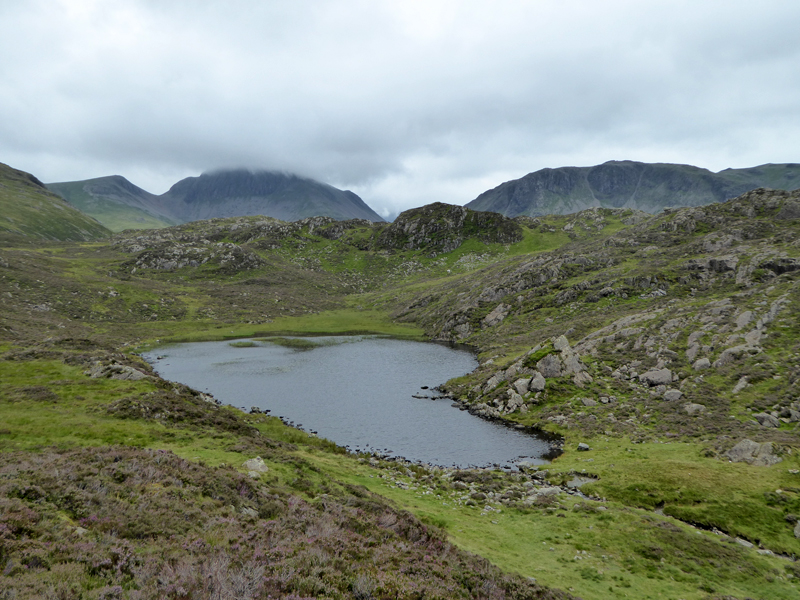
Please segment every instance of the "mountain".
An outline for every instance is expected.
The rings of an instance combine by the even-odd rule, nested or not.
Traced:
[[[50,191],[37,178],[30,174],[0,163],[0,231],[33,237],[64,241],[86,241],[105,237],[112,233],[96,220],[78,210]]]
[[[189,177],[177,183],[162,196],[173,214],[184,222],[220,217],[264,215],[287,221],[293,221],[314,216],[328,216],[338,220],[358,218],[373,221],[384,221],[381,217],[370,208],[353,192],[340,190],[327,184],[292,174],[267,171],[229,170],[202,174],[198,177]]]
[[[211,172],[181,180],[160,196],[149,193],[119,176],[114,176],[75,182],[51,183],[48,187],[88,214],[93,216],[113,230],[156,228],[209,218],[263,215],[289,221],[315,216],[327,216],[339,220],[358,218],[379,222],[384,220],[352,192],[340,190],[327,184],[292,174],[267,171],[250,171],[242,169]]]
[[[62,197],[79,210],[95,218],[113,231],[117,232],[127,229],[143,229],[160,228],[178,224],[182,222],[170,215],[159,196],[154,195],[134,185],[122,176],[116,175],[74,182],[60,182],[47,184],[47,188]]]
[[[465,206],[475,210],[498,212],[510,217],[522,215],[568,214],[594,207],[636,209],[655,214],[668,206],[698,206],[724,201],[760,187],[789,190],[800,187],[800,164],[770,164],[744,169],[728,169],[715,173],[695,166],[661,163],[644,163],[633,161],[610,161],[593,167],[564,167],[553,169],[547,168],[529,174],[519,179],[506,182],[481,194]]]

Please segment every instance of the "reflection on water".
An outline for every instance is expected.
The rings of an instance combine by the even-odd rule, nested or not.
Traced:
[[[408,459],[444,466],[474,466],[509,465],[521,457],[532,463],[541,463],[551,447],[544,440],[501,424],[481,420],[451,406],[451,400],[415,398],[411,395],[438,396],[431,388],[473,370],[478,365],[472,353],[436,344],[405,341],[371,336],[308,338],[322,344],[310,350],[299,350],[259,341],[252,347],[234,347],[228,342],[209,342],[178,344],[156,349],[143,355],[163,377],[212,394],[223,402],[242,408],[259,407],[350,449],[381,452]]]

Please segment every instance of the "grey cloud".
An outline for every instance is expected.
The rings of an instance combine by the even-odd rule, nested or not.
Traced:
[[[214,168],[240,166],[290,170],[356,190],[378,211],[393,212],[432,200],[462,203],[504,180],[541,168],[625,158],[684,162],[712,168],[798,160],[793,140],[800,134],[800,79],[796,67],[800,45],[793,31],[800,20],[800,6],[778,1],[709,3],[667,2],[380,2],[363,0],[270,2],[68,2],[43,0],[0,6],[0,52],[9,57],[0,68],[0,159],[52,181],[119,173],[155,193],[180,178]]]

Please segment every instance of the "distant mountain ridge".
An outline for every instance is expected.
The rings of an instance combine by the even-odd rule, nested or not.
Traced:
[[[645,163],[633,161],[609,161],[592,167],[563,167],[554,169],[546,168],[529,174],[519,179],[506,182],[481,194],[465,206],[474,210],[498,212],[509,217],[524,215],[535,217],[550,214],[568,214],[594,207],[613,208],[630,208],[655,213],[668,206],[699,206],[730,199],[757,188],[763,187],[790,191],[800,187],[800,164],[767,164],[756,167],[740,169],[727,169],[717,173],[695,166],[664,163]]]
[[[157,228],[210,218],[263,215],[289,221],[315,216],[327,216],[340,220],[356,218],[382,222],[382,218],[357,195],[314,180],[287,173],[238,169],[211,172],[179,181],[162,195],[151,194],[118,175],[74,182],[60,182],[47,184],[47,188],[61,196],[85,213],[94,217],[114,231],[119,231],[130,228]]]

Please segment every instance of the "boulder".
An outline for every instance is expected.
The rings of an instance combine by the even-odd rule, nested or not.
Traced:
[[[740,392],[744,389],[749,385],[747,376],[742,376],[739,380],[735,386],[732,391],[733,394],[736,394]]]
[[[669,389],[663,394],[663,398],[668,401],[676,401],[680,399],[683,395],[682,391],[675,389]]]
[[[694,370],[702,370],[707,369],[711,367],[711,361],[707,358],[702,358],[695,361],[692,366]]]
[[[690,416],[695,414],[704,412],[706,409],[705,405],[693,403],[688,403],[683,406],[684,411]]]
[[[753,415],[757,422],[764,427],[768,427],[775,428],[779,427],[780,423],[779,419],[767,413],[757,413]]]
[[[562,363],[558,356],[554,354],[549,354],[537,362],[536,368],[543,377],[548,378],[559,377],[562,373]]]
[[[94,363],[90,369],[83,373],[92,378],[107,378],[119,380],[137,381],[151,377],[150,376],[130,366],[113,363],[109,365],[104,365],[99,361]]]
[[[482,327],[487,328],[498,324],[504,320],[511,309],[511,306],[501,303],[484,318],[482,322]]]
[[[255,457],[244,462],[242,466],[247,470],[259,473],[263,473],[269,471],[268,465],[266,465],[261,457]]]
[[[670,369],[665,368],[659,369],[651,370],[641,374],[639,377],[639,381],[653,387],[660,385],[666,385],[672,382],[672,373]]]
[[[522,378],[515,381],[513,385],[514,389],[516,390],[519,395],[523,395],[528,392],[530,383],[531,383],[531,379]]]
[[[509,413],[513,412],[518,409],[525,404],[524,399],[517,393],[513,390],[509,390],[509,399],[506,405],[506,412]]]
[[[736,322],[737,330],[740,330],[748,325],[752,321],[753,317],[753,312],[748,310],[742,313],[736,318]]]
[[[772,442],[759,443],[748,439],[743,439],[724,454],[732,462],[744,462],[756,466],[769,466],[781,462],[782,459],[774,454]]]
[[[540,392],[544,390],[546,385],[546,381],[544,377],[540,372],[536,372],[530,380],[529,385],[529,390],[533,392]]]
[[[496,387],[505,380],[505,373],[501,371],[492,376],[487,382],[484,388],[484,393],[487,393]]]
[[[573,381],[576,386],[580,388],[584,388],[585,384],[592,383],[593,379],[591,375],[585,371],[577,372],[573,377]]]
[[[571,348],[567,339],[563,334],[557,338],[553,341],[553,346],[555,350],[560,352],[566,349]]]
[[[579,451],[589,451],[591,447],[587,444],[582,442],[578,444],[577,449]]]
[[[593,399],[586,397],[580,399],[583,405],[588,407],[592,407],[597,405],[597,401]]]

